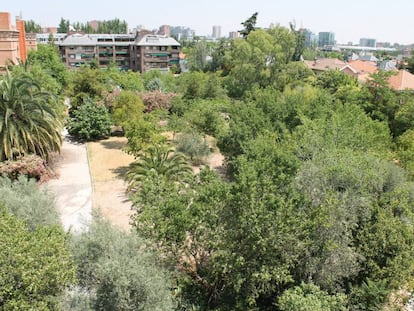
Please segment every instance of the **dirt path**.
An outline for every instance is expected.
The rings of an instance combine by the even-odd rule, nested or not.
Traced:
[[[134,161],[134,158],[122,151],[127,141],[125,137],[109,137],[111,138],[95,142],[88,143],[88,152],[93,185],[93,208],[99,210],[103,217],[119,228],[126,230],[130,230],[129,220],[131,213],[131,203],[125,193],[126,186],[123,177],[130,163]]]

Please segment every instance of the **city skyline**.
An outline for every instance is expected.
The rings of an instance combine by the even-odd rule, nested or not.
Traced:
[[[241,23],[250,17],[254,12],[258,12],[257,27],[268,27],[272,24],[279,24],[288,28],[290,22],[294,22],[297,28],[303,27],[309,29],[316,34],[320,32],[334,32],[336,41],[340,43],[352,42],[357,45],[360,38],[374,38],[379,42],[385,42],[405,44],[414,43],[414,36],[409,30],[414,29],[414,20],[410,16],[414,8],[414,2],[407,0],[395,0],[392,7],[384,1],[366,0],[362,1],[350,0],[346,2],[334,0],[328,1],[321,0],[288,2],[259,0],[254,1],[238,0],[217,1],[213,0],[198,3],[190,0],[179,0],[175,2],[159,0],[155,6],[146,2],[140,3],[130,0],[123,0],[122,5],[116,6],[110,1],[87,1],[73,0],[69,2],[58,2],[43,0],[39,0],[31,2],[20,0],[6,0],[0,7],[0,11],[10,12],[14,16],[22,15],[23,20],[33,20],[44,27],[57,26],[62,17],[73,22],[86,22],[92,20],[107,20],[118,18],[127,22],[130,29],[142,24],[149,29],[156,29],[161,25],[184,26],[194,29],[197,35],[212,35],[212,25],[221,25],[221,35],[227,37],[229,32],[243,29]]]

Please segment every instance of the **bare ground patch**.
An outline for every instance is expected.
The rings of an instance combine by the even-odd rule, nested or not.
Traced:
[[[126,186],[123,177],[127,170],[130,163],[134,161],[134,157],[123,152],[122,149],[128,140],[124,137],[111,137],[104,140],[88,143],[88,152],[93,185],[93,208],[99,210],[103,217],[119,228],[126,230],[130,229],[129,221],[131,213],[131,203],[125,193]]]

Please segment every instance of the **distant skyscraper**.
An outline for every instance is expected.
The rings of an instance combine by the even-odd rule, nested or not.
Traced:
[[[168,25],[163,25],[159,27],[158,34],[168,36],[166,37],[170,37],[171,32],[170,31],[170,26]]]
[[[233,32],[229,32],[229,37],[230,39],[234,39],[239,38],[239,32],[237,31],[231,31]]]
[[[217,39],[221,37],[221,26],[215,25],[214,27],[213,25],[212,32],[212,37]]]
[[[359,42],[359,45],[365,47],[374,47],[375,49],[376,45],[376,39],[370,38],[361,38]]]
[[[335,44],[335,34],[332,32],[319,32],[318,39],[318,46],[321,47],[330,46],[334,46]]]

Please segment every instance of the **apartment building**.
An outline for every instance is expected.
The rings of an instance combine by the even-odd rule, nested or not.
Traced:
[[[134,43],[135,39],[133,35],[121,34],[71,34],[59,42],[58,44],[62,59],[69,68],[76,68],[95,60],[96,60],[100,68],[106,68],[111,63],[115,63],[119,69],[124,70],[130,69],[130,46]]]
[[[122,70],[130,70],[142,72],[156,69],[162,71],[167,71],[174,65],[179,65],[179,50],[180,44],[172,38],[160,35],[147,34],[142,36],[131,34],[70,34],[58,43],[59,48],[62,59],[69,68],[76,68],[96,60],[100,68],[106,68],[109,64],[114,63]]]
[[[155,69],[162,71],[168,71],[173,66],[179,66],[179,61],[180,45],[174,38],[158,35],[146,35],[141,38],[138,37],[136,42],[132,47],[132,70],[142,72],[149,71]]]

